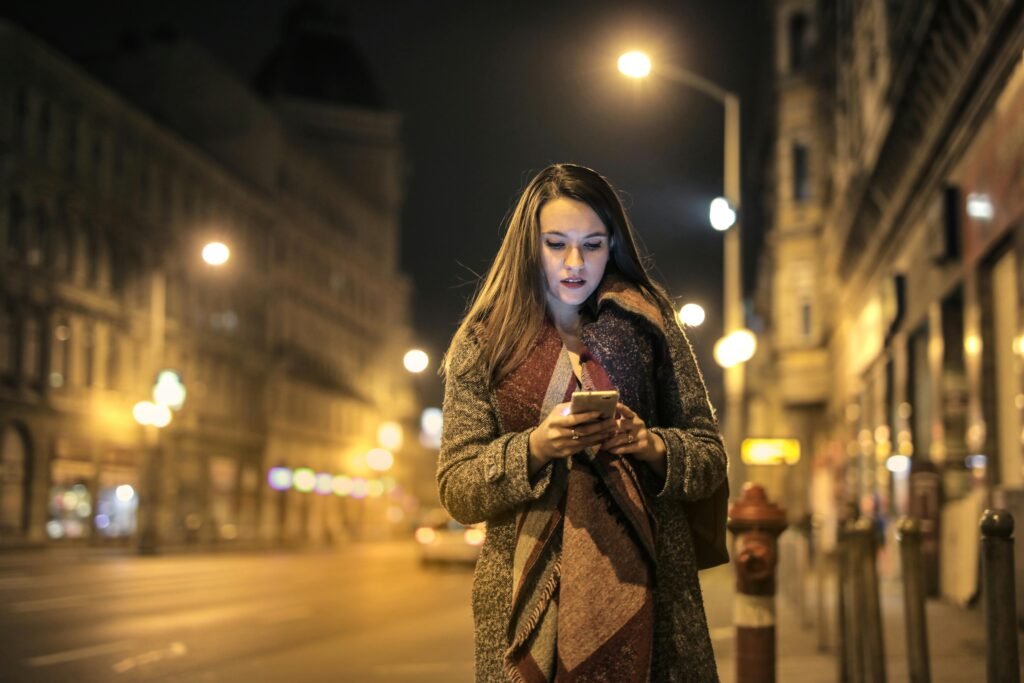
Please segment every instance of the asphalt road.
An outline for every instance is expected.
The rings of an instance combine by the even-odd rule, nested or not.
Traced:
[[[24,555],[0,555],[0,679],[4,682],[88,683],[149,681],[201,683],[324,682],[456,683],[472,681],[471,569],[467,568],[421,568],[411,542],[354,546],[333,552],[172,555],[146,558],[117,554],[47,552]],[[709,615],[713,632],[727,633],[731,609],[730,574],[706,573]]]

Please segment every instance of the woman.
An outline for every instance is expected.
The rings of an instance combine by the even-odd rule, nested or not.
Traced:
[[[439,497],[451,516],[465,524],[487,521],[487,535],[475,572],[472,601],[476,628],[476,679],[483,682],[600,680],[628,682],[718,681],[697,575],[697,562],[685,502],[709,497],[726,480],[726,455],[700,372],[665,292],[652,281],[641,264],[630,223],[612,186],[595,171],[569,163],[544,168],[525,188],[512,214],[499,252],[454,337],[445,361],[444,427],[438,469]],[[616,418],[599,420],[598,413],[570,414],[568,400],[577,389],[618,389],[620,397]]]

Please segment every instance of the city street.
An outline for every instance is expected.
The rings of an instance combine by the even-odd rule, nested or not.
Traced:
[[[411,543],[357,545],[338,552],[141,557],[70,551],[0,556],[0,677],[5,683],[40,682],[163,681],[245,683],[307,681],[471,682],[472,676],[471,569],[460,567],[421,569]],[[730,601],[708,599],[713,627],[729,626]],[[710,590],[728,593],[730,573],[713,573]]]

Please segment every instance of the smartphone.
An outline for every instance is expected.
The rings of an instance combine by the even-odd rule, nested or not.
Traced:
[[[595,411],[600,413],[600,419],[607,419],[614,416],[619,399],[619,392],[615,389],[605,391],[577,391],[572,394],[571,403],[571,413],[579,413]]]

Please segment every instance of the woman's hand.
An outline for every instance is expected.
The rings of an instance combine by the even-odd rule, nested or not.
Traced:
[[[617,415],[618,429],[614,436],[605,443],[601,448],[617,455],[631,455],[651,465],[656,471],[663,472],[667,449],[663,440],[656,434],[648,429],[645,423],[634,411],[620,402],[617,406]]]
[[[530,435],[530,474],[534,473],[550,460],[568,457],[589,447],[601,444],[614,435],[616,427],[616,418],[600,420],[600,412],[594,411],[573,414],[569,412],[571,407],[570,403],[562,403],[555,406],[550,413]]]

